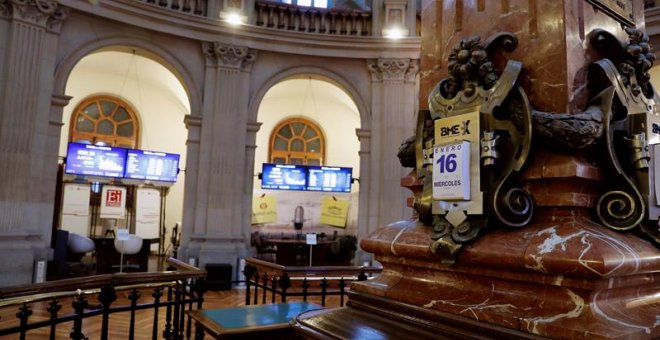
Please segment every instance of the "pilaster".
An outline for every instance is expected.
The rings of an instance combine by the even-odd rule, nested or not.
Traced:
[[[257,147],[256,142],[256,136],[261,127],[262,123],[260,122],[248,122],[245,144],[245,173],[246,175],[244,189],[243,214],[249,216],[250,216],[252,207],[252,200],[255,169],[254,170],[255,159],[255,152]],[[248,226],[243,231],[246,239],[250,237],[250,229],[251,225],[249,220],[245,220]]]
[[[186,208],[184,211],[182,223],[183,228],[182,237],[182,245],[188,245],[192,232],[188,232],[186,226],[194,226],[194,218],[198,208],[195,203],[195,189],[197,188],[199,171],[200,147],[201,134],[203,119],[202,115],[191,115],[184,116],[184,123],[188,132],[188,137],[186,141],[186,158],[185,173],[186,177],[184,195],[184,205]]]
[[[247,47],[224,44],[217,42],[203,42],[202,48],[206,61],[203,110],[204,122],[201,131],[196,173],[195,198],[184,203],[184,220],[193,220],[192,225],[184,226],[187,255],[198,257],[200,266],[210,262],[217,262],[218,256],[235,266],[237,258],[244,256],[249,246],[249,210],[245,209],[245,188],[253,181],[246,162],[248,157],[246,149],[249,129],[247,118],[248,107],[249,73],[257,55],[256,51]]]
[[[62,106],[68,104],[68,97],[61,95],[52,96],[53,77],[59,30],[67,14],[66,10],[59,6],[57,1],[35,0],[24,1],[14,0],[0,0],[0,15],[8,20],[6,35],[0,38],[6,45],[0,52],[0,141],[0,172],[3,177],[0,183],[0,263],[4,273],[0,278],[0,286],[30,283],[32,278],[33,260],[46,260],[49,256],[57,162],[56,158],[58,141]]]
[[[367,209],[368,216],[362,216],[366,222],[360,231],[361,235],[370,233],[380,226],[408,217],[410,213],[405,203],[406,192],[400,186],[400,180],[406,170],[402,168],[396,155],[400,143],[414,133],[416,98],[416,82],[419,65],[418,59],[398,59],[382,58],[367,61],[367,68],[371,74],[372,86],[372,118],[370,135],[358,132],[363,147],[362,140],[370,142],[370,148],[361,147],[361,152],[368,152],[367,157],[360,157],[369,159],[369,176],[361,180],[361,190],[368,190],[368,202],[360,203],[360,210]],[[364,174],[366,169],[361,163],[361,168]]]
[[[360,162],[359,187],[361,193],[359,197],[358,224],[358,240],[366,237],[369,233],[368,222],[371,216],[369,200],[373,198],[370,194],[372,190],[370,176],[372,169],[370,162],[371,158],[371,130],[359,128],[355,130],[360,144],[359,155]],[[359,246],[356,256],[359,265],[365,261],[371,261],[372,255],[363,251]]]

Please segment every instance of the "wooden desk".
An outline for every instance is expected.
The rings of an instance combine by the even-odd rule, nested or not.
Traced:
[[[197,327],[203,328],[206,333],[218,339],[301,339],[289,325],[289,321],[301,313],[312,310],[324,308],[321,306],[306,302],[291,302],[275,304],[256,305],[208,310],[193,310],[188,313],[195,320]]]
[[[270,239],[266,242],[277,246],[276,259],[276,263],[285,266],[309,266],[309,259],[310,249],[305,240],[297,239]],[[331,241],[317,241],[317,244],[312,247],[312,266],[323,266],[327,265],[326,256],[328,249],[333,242]]]
[[[100,237],[91,237],[95,244],[96,262],[97,266],[96,270],[97,274],[102,274],[118,272],[121,254],[116,251],[114,244],[114,238]],[[143,244],[141,249],[137,254],[129,255],[124,255],[124,263],[126,264],[139,265],[137,271],[142,272],[148,272],[148,258],[152,243],[159,243],[158,237],[153,239],[143,239]],[[112,267],[116,265],[116,269]]]

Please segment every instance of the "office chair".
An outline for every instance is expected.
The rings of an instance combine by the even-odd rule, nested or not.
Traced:
[[[276,256],[277,250],[276,246],[267,243],[265,236],[259,233],[256,233],[254,241],[255,241],[255,245],[257,252],[257,258],[259,259],[266,260],[265,256],[269,256],[269,262],[276,262]]]

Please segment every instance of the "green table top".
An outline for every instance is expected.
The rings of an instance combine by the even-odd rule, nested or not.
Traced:
[[[216,323],[224,329],[238,329],[277,325],[278,324],[286,324],[297,315],[308,310],[319,309],[324,307],[312,303],[304,302],[290,302],[284,303],[246,306],[231,308],[226,308],[200,311],[202,315]]]

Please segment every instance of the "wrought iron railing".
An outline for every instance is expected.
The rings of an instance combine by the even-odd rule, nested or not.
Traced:
[[[47,334],[50,339],[60,338],[57,334],[58,325],[72,322],[69,339],[87,339],[83,332],[83,323],[91,317],[101,317],[100,339],[109,339],[109,328],[117,329],[121,324],[110,324],[110,314],[128,313],[128,339],[135,338],[136,312],[144,310],[153,312],[152,338],[179,339],[192,338],[192,322],[185,311],[195,309],[201,309],[203,301],[205,271],[173,259],[168,259],[168,263],[177,270],[164,272],[110,274],[54,281],[22,287],[0,289],[0,310],[4,316],[7,310],[13,308],[17,311],[15,323],[9,323],[5,318],[0,329],[0,337],[12,335],[22,340],[32,338],[32,332],[36,332],[40,335]],[[150,293],[151,298],[141,299],[145,293]],[[126,299],[119,299],[118,294],[126,294]],[[163,327],[159,327],[159,322],[165,323]]]
[[[381,272],[380,268],[357,266],[331,266],[317,267],[295,266],[283,266],[252,258],[247,258],[244,272],[246,285],[245,294],[245,305],[264,303],[286,302],[289,297],[301,297],[305,301],[312,296],[320,297],[321,303],[324,307],[328,296],[338,296],[340,300],[339,305],[343,306],[351,282],[367,280],[371,276]]]

